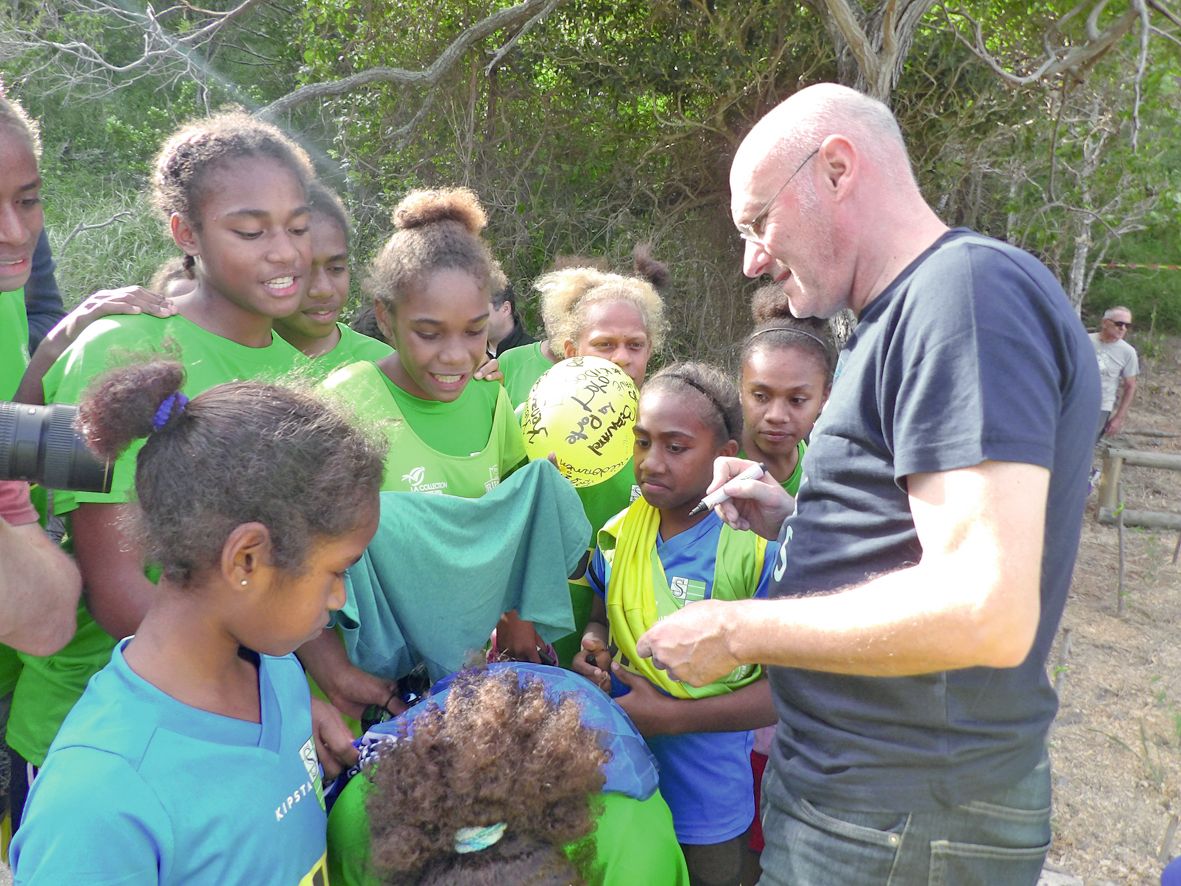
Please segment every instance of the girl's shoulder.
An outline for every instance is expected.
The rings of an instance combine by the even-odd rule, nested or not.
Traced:
[[[177,317],[159,318],[146,314],[103,317],[90,324],[47,370],[42,382],[47,402],[74,402],[91,378],[117,365],[148,354],[159,353],[163,350],[165,340],[171,337]]]
[[[358,389],[378,388],[384,391],[386,387],[381,369],[374,360],[360,360],[340,366],[329,373],[320,384],[325,389],[331,391],[345,393]]]
[[[103,348],[120,345],[147,347],[160,342],[170,335],[175,335],[177,330],[193,324],[178,315],[162,318],[145,313],[135,314],[112,315],[100,318],[89,324],[63,354],[63,358],[72,352],[85,352],[93,348]]]
[[[351,361],[371,361],[376,362],[393,353],[394,349],[386,343],[357,331],[342,323],[337,324],[340,334],[340,340],[334,350],[348,355]]]

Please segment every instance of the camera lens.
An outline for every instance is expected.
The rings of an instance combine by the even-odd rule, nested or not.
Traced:
[[[54,489],[107,492],[111,485],[111,465],[93,454],[75,428],[77,407],[61,404],[38,406],[0,402],[0,480],[26,480]]]

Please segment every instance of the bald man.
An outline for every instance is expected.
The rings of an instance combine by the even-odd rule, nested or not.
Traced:
[[[764,884],[1035,883],[1049,843],[1050,776],[1044,741],[1057,704],[1044,666],[1067,594],[1079,537],[1098,399],[1097,365],[1085,331],[1058,283],[1043,265],[1020,249],[941,222],[919,193],[897,123],[885,106],[841,85],[821,84],[798,92],[761,120],[739,147],[731,175],[733,221],[745,242],[744,271],[750,278],[767,274],[784,289],[795,315],[828,317],[849,307],[860,321],[840,360],[830,399],[812,435],[796,508],[772,479],[727,482],[732,500],[718,507],[726,521],[783,542],[769,601],[699,602],[663,620],[641,639],[640,651],[681,679],[701,685],[744,663],[768,663],[780,721],[763,791]],[[746,464],[719,459],[714,486],[722,485]]]

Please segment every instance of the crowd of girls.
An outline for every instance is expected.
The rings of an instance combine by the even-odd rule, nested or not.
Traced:
[[[80,429],[93,449],[113,461],[113,485],[107,493],[56,491],[51,501],[86,587],[72,639],[49,657],[2,649],[9,715],[11,857],[17,882],[310,883],[462,883],[746,883],[759,763],[752,732],[775,722],[766,681],[756,666],[699,689],[677,682],[636,653],[636,640],[660,617],[702,598],[741,599],[764,595],[776,547],[692,508],[708,489],[715,457],[744,453],[795,492],[808,437],[833,379],[833,346],[822,326],[794,320],[773,294],[756,299],[755,328],[742,347],[740,383],[704,363],[675,363],[647,378],[667,332],[663,298],[669,270],[638,249],[634,273],[610,273],[588,260],[552,270],[535,281],[546,338],[485,363],[498,266],[482,233],[488,220],[475,194],[463,188],[412,192],[403,199],[365,282],[382,342],[340,322],[350,293],[350,222],[341,200],[317,180],[305,151],[272,125],[231,112],[189,123],[164,142],[153,167],[152,202],[180,255],[149,284],[95,293],[65,318],[28,361],[19,341],[6,349],[23,400],[80,405]],[[526,463],[515,408],[550,364],[577,355],[612,360],[641,388],[633,458],[616,478],[569,497],[591,528],[587,555],[569,581],[572,633],[550,648],[511,610],[496,625],[493,649],[523,665],[496,663],[468,671],[408,712],[405,687],[354,666],[330,621],[347,600],[346,578],[377,532],[384,491],[481,499]],[[32,131],[12,100],[0,98],[0,192],[23,210],[20,175],[37,177]],[[16,303],[25,278],[1,263],[4,304]],[[367,710],[377,723],[360,740],[350,720]],[[463,607],[462,587],[436,606]]]

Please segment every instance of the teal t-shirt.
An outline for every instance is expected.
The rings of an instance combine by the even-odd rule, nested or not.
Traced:
[[[192,398],[217,384],[246,379],[275,381],[307,364],[306,357],[275,334],[269,347],[251,348],[209,332],[180,315],[164,318],[142,314],[102,318],[89,326],[47,372],[43,382],[47,403],[77,403],[92,380],[111,368],[156,355],[169,355],[181,361],[186,371],[185,393]],[[64,649],[47,658],[20,653],[23,668],[14,692],[7,734],[8,745],[38,767],[65,717],[82,693],[89,678],[106,664],[116,641],[94,621],[83,603],[79,608],[76,633]],[[137,441],[115,462],[111,492],[55,492],[55,512],[66,515],[82,503],[123,504],[133,500],[135,459],[144,441]]]
[[[294,656],[258,658],[260,724],[228,717],[185,705],[136,674],[123,657],[126,640],[116,648],[108,666],[98,673],[66,720],[33,786],[11,851],[15,878],[21,884],[114,883],[321,884],[326,876],[326,821],[320,771],[312,734],[308,689],[302,668]]]
[[[499,367],[504,377],[503,384],[514,409],[526,400],[530,390],[538,378],[554,365],[541,353],[542,342],[538,342],[510,349],[501,354],[498,358]]]

